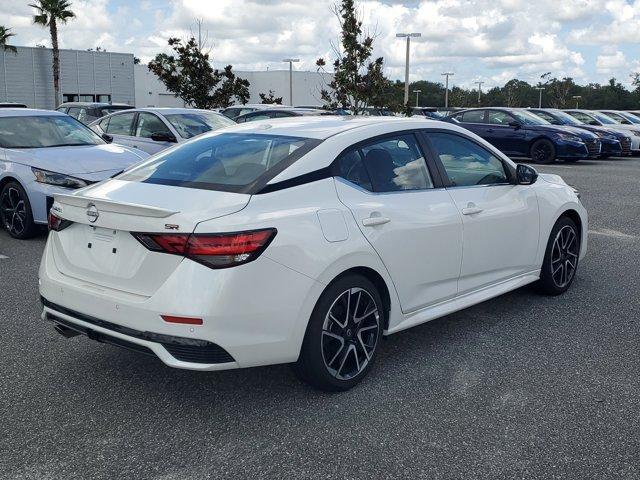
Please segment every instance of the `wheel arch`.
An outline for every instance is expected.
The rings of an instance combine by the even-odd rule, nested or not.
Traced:
[[[564,217],[571,219],[576,225],[578,229],[579,233],[579,237],[582,244],[584,234],[583,229],[583,223],[582,218],[579,213],[575,210],[571,208],[565,210],[559,215],[554,224],[559,220]]]

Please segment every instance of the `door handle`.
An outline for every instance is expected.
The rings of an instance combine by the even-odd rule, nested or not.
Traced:
[[[363,227],[364,226],[376,226],[385,224],[391,221],[391,219],[386,217],[378,216],[372,216],[362,220]]]
[[[461,210],[462,215],[471,215],[475,214],[480,213],[484,210],[483,209],[479,207],[474,203],[473,202],[469,202],[466,207]]]

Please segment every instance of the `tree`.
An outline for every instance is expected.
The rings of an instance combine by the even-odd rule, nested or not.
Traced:
[[[268,94],[262,93],[259,94],[260,99],[262,104],[276,104],[281,105],[283,100],[283,97],[275,97],[275,93],[273,90],[269,90]]]
[[[60,96],[60,87],[59,83],[60,71],[59,51],[58,40],[58,28],[57,23],[60,22],[64,24],[70,19],[75,17],[75,14],[70,10],[71,4],[68,0],[39,0],[34,4],[30,4],[31,7],[35,8],[37,12],[33,19],[34,23],[49,28],[52,43],[53,59],[53,69],[55,100],[55,107],[59,106]]]
[[[168,90],[184,100],[187,104],[197,108],[207,109],[231,106],[234,98],[244,105],[250,97],[248,88],[250,84],[247,80],[236,77],[232,70],[232,66],[228,65],[221,71],[212,68],[209,58],[209,54],[202,51],[195,39],[191,37],[186,43],[177,38],[169,38],[168,43],[174,51],[176,55],[159,54],[148,64],[148,68],[162,81]]]
[[[8,44],[7,42],[10,37],[15,36],[15,34],[10,32],[11,28],[8,28],[4,26],[0,26],[0,47],[4,51],[10,51],[17,54],[17,49],[13,46]]]
[[[337,57],[333,64],[334,69],[333,80],[320,92],[322,100],[332,108],[339,107],[349,109],[355,114],[362,113],[365,107],[370,106],[383,107],[388,98],[386,94],[390,85],[383,73],[384,62],[382,57],[370,60],[373,49],[373,36],[363,33],[362,22],[357,17],[354,0],[342,0],[340,4],[335,5],[333,11],[340,23],[341,29],[340,41],[341,47],[334,47],[334,52]],[[325,72],[326,61],[321,57],[316,63],[319,71]]]

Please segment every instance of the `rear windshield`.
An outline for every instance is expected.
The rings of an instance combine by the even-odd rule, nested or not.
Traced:
[[[179,133],[181,137],[188,139],[206,132],[232,125],[236,125],[234,121],[223,115],[211,112],[193,112],[195,113],[171,114],[165,114],[165,117]]]
[[[124,110],[126,110],[134,108],[135,107],[129,106],[109,106],[105,107],[100,107],[100,112],[101,110],[102,115],[107,115],[116,112]]]
[[[204,189],[253,194],[260,190],[266,183],[320,143],[320,140],[307,138],[261,134],[221,133],[198,138],[170,149],[155,156],[150,160],[118,176],[121,180]]]

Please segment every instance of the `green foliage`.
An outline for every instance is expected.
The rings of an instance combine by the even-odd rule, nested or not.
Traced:
[[[259,93],[259,96],[262,104],[275,104],[282,105],[283,97],[275,97],[275,93],[273,90],[269,90],[268,94],[263,93]]]
[[[15,36],[15,34],[10,32],[11,28],[8,28],[0,25],[0,48],[5,51],[10,51],[17,54],[17,49],[13,46],[7,44],[9,37]]]
[[[44,26],[49,26],[59,21],[64,24],[70,19],[75,17],[75,14],[70,10],[71,2],[64,0],[38,0],[38,3],[28,5],[35,8],[37,12],[33,19],[34,23]]]
[[[193,36],[185,43],[177,38],[169,38],[168,43],[174,51],[176,55],[159,54],[148,64],[148,68],[163,82],[168,90],[184,100],[187,104],[197,108],[207,109],[228,107],[234,103],[234,99],[243,104],[247,103],[250,95],[248,88],[250,84],[247,80],[236,77],[232,70],[232,66],[228,65],[221,71],[212,67],[209,60],[209,55],[201,50]]]
[[[390,84],[383,74],[384,62],[382,57],[371,60],[374,37],[364,33],[362,23],[358,18],[354,0],[343,0],[334,6],[334,12],[341,24],[340,47],[334,49],[337,57],[333,63],[334,72],[332,81],[328,84],[326,89],[321,89],[321,98],[329,108],[348,108],[354,113],[360,113],[368,106],[381,107],[389,104],[388,91]],[[316,63],[319,71],[325,71],[326,61],[321,57]]]

